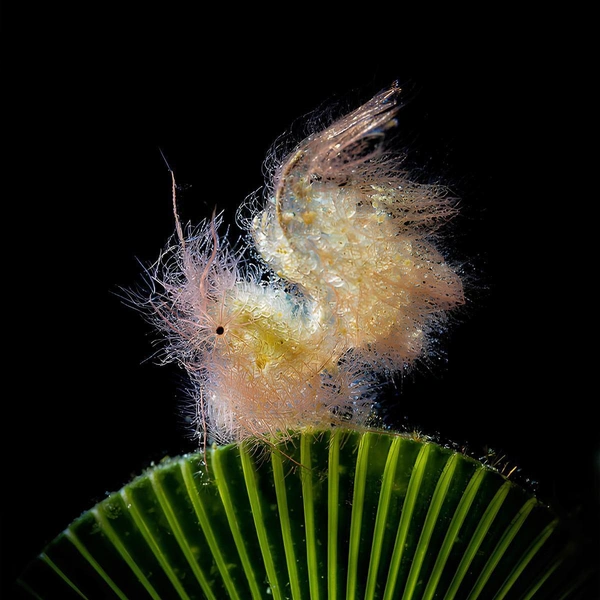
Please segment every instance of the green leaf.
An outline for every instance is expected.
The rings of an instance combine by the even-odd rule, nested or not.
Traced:
[[[466,456],[436,444],[388,432],[335,429],[296,432],[287,443],[257,449],[256,443],[234,444],[172,459],[152,468],[83,514],[44,549],[22,574],[16,590],[22,598],[147,598],[317,600],[350,598],[423,600],[446,599],[574,598],[587,579],[571,558],[573,547],[566,528],[549,507],[498,472]]]

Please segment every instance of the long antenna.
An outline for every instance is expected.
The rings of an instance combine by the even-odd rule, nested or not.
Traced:
[[[185,241],[178,213],[177,206],[176,190],[177,188],[174,173],[161,148],[159,147],[159,151],[164,161],[167,168],[171,175],[172,187],[172,197],[173,211],[175,222],[176,229],[179,240],[183,249],[185,249]]]

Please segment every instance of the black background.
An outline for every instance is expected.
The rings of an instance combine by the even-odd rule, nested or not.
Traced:
[[[164,8],[151,15],[113,15],[88,52],[80,43],[40,45],[34,59],[23,59],[22,44],[7,54],[13,102],[6,126],[14,132],[10,160],[5,163],[7,196],[16,214],[4,223],[14,237],[7,260],[15,274],[6,277],[7,326],[15,345],[6,375],[12,382],[6,398],[2,575],[6,583],[75,517],[159,459],[195,449],[182,415],[186,377],[174,366],[158,366],[153,359],[155,332],[119,298],[120,290],[141,283],[141,264],[154,260],[173,231],[170,178],[158,148],[165,152],[179,184],[182,220],[196,222],[222,208],[231,223],[238,203],[264,183],[260,169],[269,146],[299,117],[331,101],[352,109],[396,79],[407,89],[407,104],[400,114],[398,143],[421,178],[445,182],[461,200],[462,211],[449,244],[472,274],[468,305],[443,341],[446,358],[395,381],[382,399],[390,426],[420,431],[457,444],[481,458],[492,449],[501,463],[520,467],[514,475],[563,513],[574,515],[596,552],[598,525],[598,399],[586,361],[598,348],[590,333],[594,300],[581,222],[592,217],[579,136],[587,86],[578,77],[575,53],[561,52],[561,38],[532,38],[528,26],[481,23],[477,34],[441,27],[435,34],[424,26],[408,38],[400,14],[381,15],[378,24],[356,17],[348,25],[306,14],[292,33],[286,23],[232,30],[228,18],[175,14]]]

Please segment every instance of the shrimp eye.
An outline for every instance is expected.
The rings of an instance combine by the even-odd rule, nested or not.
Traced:
[[[224,334],[224,327],[222,326],[218,326],[215,331],[216,334],[219,335],[219,336]]]

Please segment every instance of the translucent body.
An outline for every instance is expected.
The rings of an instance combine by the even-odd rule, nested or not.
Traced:
[[[265,264],[256,264],[218,237],[219,219],[214,219],[186,237],[177,220],[177,240],[159,260],[152,274],[154,285],[149,303],[155,321],[167,333],[167,360],[177,360],[190,373],[196,396],[196,429],[204,440],[231,441],[254,436],[285,436],[289,429],[313,425],[364,423],[370,418],[376,396],[376,372],[402,369],[426,353],[432,330],[445,320],[446,312],[464,301],[461,279],[432,243],[439,226],[454,215],[454,207],[439,188],[412,183],[400,169],[398,160],[384,153],[384,142],[396,122],[399,89],[395,85],[323,131],[311,134],[289,154],[276,161],[263,203],[246,221],[251,238]]]
[[[300,285],[306,294],[316,299],[332,313],[336,335],[344,339],[344,346],[367,351],[382,351],[395,364],[409,363],[423,353],[425,329],[430,319],[462,301],[462,286],[459,278],[425,236],[423,209],[419,205],[429,192],[416,187],[404,192],[399,184],[396,188],[371,187],[368,191],[349,185],[336,187],[317,185],[302,211],[277,213],[271,207],[254,220],[254,234],[257,247],[267,262],[282,278]],[[417,230],[414,225],[416,217],[423,221]],[[411,210],[418,214],[408,216]]]

